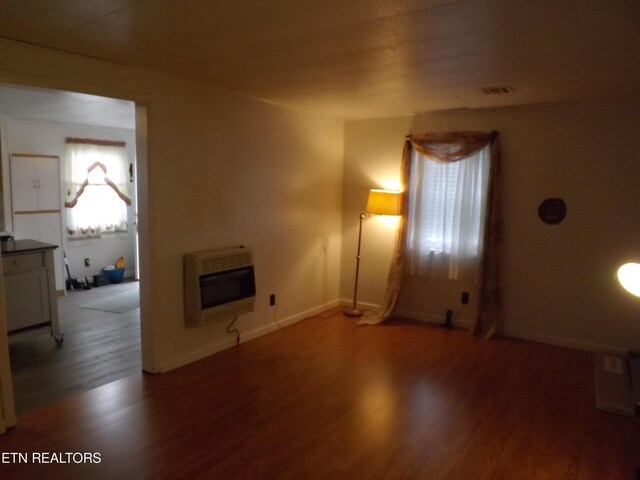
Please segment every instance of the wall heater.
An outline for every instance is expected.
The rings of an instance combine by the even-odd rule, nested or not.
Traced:
[[[188,253],[184,255],[184,303],[185,327],[203,326],[218,321],[232,319],[241,314],[250,312],[254,310],[256,292],[252,250],[242,246],[235,246]]]

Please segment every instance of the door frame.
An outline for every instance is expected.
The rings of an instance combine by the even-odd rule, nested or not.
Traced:
[[[158,373],[150,311],[150,277],[149,229],[148,162],[148,98],[141,97],[139,93],[122,96],[122,91],[115,95],[102,91],[87,91],[83,88],[80,92],[94,95],[115,98],[131,101],[135,103],[136,139],[136,176],[137,200],[136,216],[137,220],[136,233],[138,256],[136,263],[136,274],[140,279],[140,334],[142,370],[151,373]],[[16,419],[9,354],[4,293],[4,282],[0,264],[0,433],[16,425]],[[70,87],[58,86],[37,82],[32,83],[9,79],[5,82],[18,86],[43,88],[69,92],[79,91]],[[5,141],[0,138],[2,146],[2,164],[8,161],[8,154],[4,147]],[[3,127],[5,123],[1,117],[0,129],[6,131]],[[4,80],[0,74],[0,81]]]
[[[0,433],[4,433],[6,429],[16,424],[16,418],[10,366],[6,316],[3,273],[2,264],[2,256],[0,252],[0,408]]]

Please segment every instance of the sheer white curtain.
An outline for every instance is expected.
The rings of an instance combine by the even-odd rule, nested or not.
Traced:
[[[65,179],[66,183],[67,233],[70,239],[100,238],[103,233],[126,232],[128,228],[127,217],[127,208],[131,203],[129,191],[128,161],[125,147],[87,143],[67,143]]]
[[[414,150],[411,159],[411,176],[409,182],[409,200],[406,267],[409,274],[456,280],[477,280],[482,251],[486,213],[488,184],[490,167],[490,146],[488,145],[463,160],[451,162],[442,162]]]

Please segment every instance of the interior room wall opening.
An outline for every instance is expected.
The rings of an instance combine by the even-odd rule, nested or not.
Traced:
[[[136,147],[136,108],[134,102],[91,95],[0,83],[0,139],[2,150],[0,225],[3,238],[3,276],[14,403],[17,415],[138,372],[141,368],[138,247]],[[51,273],[47,269],[46,258],[51,251]]]

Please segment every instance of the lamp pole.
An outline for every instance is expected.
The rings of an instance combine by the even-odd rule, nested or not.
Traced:
[[[365,214],[361,213],[359,217],[359,227],[358,240],[356,260],[356,266],[355,279],[353,299],[353,304],[351,309],[345,309],[343,313],[350,317],[358,317],[362,316],[363,312],[357,309],[357,296],[358,284],[359,270],[361,247],[361,242],[363,219],[365,218]]]
[[[342,311],[346,316],[353,317],[360,317],[365,313],[357,308],[357,298],[360,260],[361,254],[361,241],[364,217],[370,215],[400,215],[399,204],[400,192],[396,191],[375,189],[370,189],[365,211],[359,215],[359,226],[354,289],[352,308]]]

